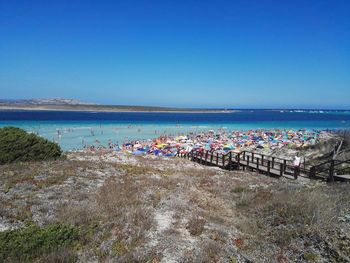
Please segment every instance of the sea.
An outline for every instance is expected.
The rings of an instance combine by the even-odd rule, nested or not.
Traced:
[[[86,145],[107,145],[109,141],[120,144],[132,140],[149,140],[164,135],[183,135],[191,132],[198,133],[210,130],[218,131],[223,129],[229,131],[233,130],[280,129],[288,129],[297,130],[301,129],[314,130],[329,130],[350,129],[350,111],[318,110],[254,110],[222,111],[211,113],[150,112],[110,112],[76,111],[56,111],[0,110],[0,127],[13,126],[22,128],[29,132],[37,134],[49,140],[57,142],[65,151],[82,149]]]

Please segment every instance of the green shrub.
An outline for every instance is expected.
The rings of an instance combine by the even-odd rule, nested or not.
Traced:
[[[306,261],[311,262],[318,261],[316,260],[320,257],[316,254],[308,252],[305,252],[303,255],[303,257]]]
[[[238,193],[236,194],[241,193],[248,191],[249,189],[239,186],[234,188],[230,191],[233,193]]]
[[[0,262],[9,261],[17,261],[24,262],[33,261],[36,259],[57,253],[57,251],[70,251],[73,246],[79,242],[79,229],[73,227],[68,225],[58,224],[54,224],[52,225],[48,225],[42,228],[35,226],[31,226],[13,230],[8,230],[0,233]],[[74,257],[72,253],[64,253],[70,256],[70,260],[67,261],[73,261]]]
[[[34,134],[30,134],[22,129],[13,127],[5,127],[0,129],[0,164],[4,164],[8,163],[26,161],[35,161],[53,159],[60,157],[62,153],[61,149],[59,145],[53,142],[49,141]]]

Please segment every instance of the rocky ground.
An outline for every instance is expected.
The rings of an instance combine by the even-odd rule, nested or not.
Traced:
[[[318,181],[278,179],[246,171],[226,171],[213,167],[207,167],[179,158],[168,159],[125,155],[126,154],[77,152],[68,154],[66,160],[5,165],[0,167],[0,230],[4,233],[12,229],[20,229],[35,225],[42,227],[55,224],[66,224],[80,230],[79,237],[73,245],[49,250],[34,256],[36,261],[45,262],[232,262],[350,262],[350,186],[346,184],[328,184]],[[0,261],[21,261],[23,255],[11,253],[6,245],[0,243]]]

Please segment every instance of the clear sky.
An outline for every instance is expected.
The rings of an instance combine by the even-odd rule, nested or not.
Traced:
[[[106,1],[71,0],[46,1],[32,1],[0,0],[0,99],[64,97],[99,103],[188,107],[266,108],[287,107],[299,107],[350,108],[350,1],[322,0],[264,1],[177,0],[143,1],[124,0]]]

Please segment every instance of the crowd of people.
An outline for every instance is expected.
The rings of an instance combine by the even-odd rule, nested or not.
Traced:
[[[217,131],[211,130],[205,132],[196,134],[192,133],[186,135],[174,136],[166,136],[164,135],[152,140],[138,140],[125,142],[121,145],[112,143],[112,140],[108,144],[108,148],[117,151],[121,151],[136,155],[140,155],[145,154],[170,157],[175,156],[179,153],[184,154],[193,151],[207,151],[224,154],[232,151],[237,153],[245,150],[250,151],[269,151],[286,147],[294,149],[300,149],[317,143],[322,137],[329,136],[329,132],[321,130],[308,130],[304,129],[296,130],[282,130],[278,129],[270,130],[229,131],[221,129]]]

